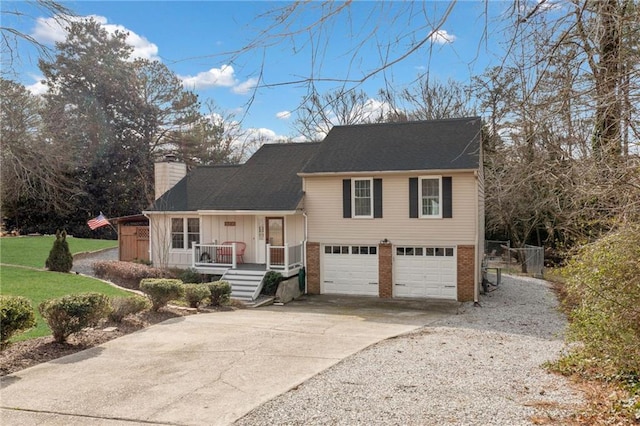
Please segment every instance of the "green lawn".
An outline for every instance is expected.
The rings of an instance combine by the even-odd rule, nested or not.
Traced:
[[[40,237],[22,237],[0,238],[0,263],[18,266],[0,266],[0,294],[24,296],[32,301],[37,321],[37,327],[25,333],[16,335],[11,341],[18,341],[38,337],[50,335],[51,331],[38,312],[38,305],[44,300],[71,294],[86,292],[97,292],[111,296],[126,296],[132,293],[116,288],[96,279],[73,274],[25,269],[19,266],[43,268],[47,257],[55,239],[53,236]],[[117,246],[117,241],[84,239],[68,237],[69,246],[72,253],[91,251]]]
[[[71,294],[87,292],[97,292],[111,296],[128,296],[132,293],[114,287],[95,279],[79,275],[45,271],[36,271],[18,267],[4,266],[0,269],[0,293],[4,295],[19,295],[30,299],[35,311],[37,322],[36,328],[16,336],[11,340],[16,341],[50,335],[51,331],[38,312],[38,305],[44,300]]]
[[[38,236],[34,237],[14,237],[0,238],[0,263],[27,266],[40,268],[44,268],[46,260],[55,240],[55,236]],[[117,247],[117,241],[111,240],[81,239],[83,238],[66,237],[72,254],[89,251],[93,251],[106,248],[113,248]]]

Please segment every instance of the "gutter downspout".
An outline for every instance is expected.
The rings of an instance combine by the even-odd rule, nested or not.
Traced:
[[[151,219],[148,214],[144,213],[143,212],[143,216],[144,216],[148,219],[149,223],[149,250],[148,248],[149,259],[152,263],[153,261],[152,252],[153,254],[152,248],[152,244],[153,238],[152,240],[151,223]]]
[[[478,202],[479,193],[478,172],[474,170],[475,180],[475,210],[476,214],[475,221],[475,232],[476,236],[475,253],[475,258],[474,263],[476,263],[476,267],[474,271],[474,305],[479,304],[479,285],[478,272],[482,265],[477,263],[480,261],[479,254],[480,237],[479,222],[480,213],[479,210],[479,200]]]
[[[303,237],[304,235],[303,244],[303,257],[302,261],[304,270],[305,271],[304,290],[304,294],[308,293],[307,292],[306,266],[307,266],[306,260],[307,252],[307,244],[308,240],[307,236],[308,228],[308,218],[306,212],[303,208],[302,212],[304,219],[304,226]]]

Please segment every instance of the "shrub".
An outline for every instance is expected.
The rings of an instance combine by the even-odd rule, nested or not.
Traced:
[[[211,306],[218,306],[226,303],[229,301],[231,293],[231,285],[226,281],[214,281],[216,282],[209,283],[208,286],[210,293]]]
[[[184,287],[182,281],[177,279],[157,278],[145,278],[140,283],[140,289],[151,298],[152,305],[151,309],[156,312],[162,307],[166,306],[169,301],[181,298],[184,294]]]
[[[39,305],[39,311],[48,324],[52,331],[55,341],[62,343],[72,334],[82,330],[83,328],[97,325],[98,322],[109,314],[110,310],[109,297],[103,294],[93,292],[63,296],[59,298],[46,300]]]
[[[611,377],[640,377],[640,287],[637,282],[640,275],[640,225],[629,225],[610,235],[582,248],[576,258],[566,268],[568,298],[577,304],[571,312],[571,321],[569,331],[569,338],[583,343],[577,353],[584,359],[594,360],[601,368],[601,373]]]
[[[264,278],[264,284],[261,293],[267,295],[271,295],[269,296],[275,295],[279,284],[283,280],[283,276],[279,272],[273,271],[268,271]]]
[[[47,269],[51,271],[62,272],[67,273],[71,270],[73,262],[73,258],[66,240],[66,231],[56,231],[56,239],[50,252],[45,264]]]
[[[133,296],[112,297],[110,301],[112,310],[108,317],[112,321],[120,323],[127,315],[138,313],[151,307],[151,304],[148,298],[138,295],[131,295]]]
[[[207,285],[201,284],[196,284],[190,283],[184,285],[185,294],[185,298],[191,308],[197,308],[198,306],[205,298],[210,297],[211,293]]]
[[[167,276],[161,269],[155,268],[139,263],[119,261],[102,261],[96,262],[92,265],[97,277],[109,280],[123,287],[139,290],[139,285],[141,280],[147,278],[161,278]]]
[[[177,274],[177,278],[181,280],[184,283],[202,283],[202,278],[200,273],[194,268],[187,268],[189,269],[182,270]]]
[[[8,340],[16,334],[20,332],[25,331],[35,326],[36,322],[33,308],[30,301],[27,298],[19,296],[0,296],[0,348],[5,348],[8,344]]]

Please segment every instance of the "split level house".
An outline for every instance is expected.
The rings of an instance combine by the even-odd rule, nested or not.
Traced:
[[[168,160],[156,164],[156,201],[144,214],[150,219],[150,255],[154,264],[195,269],[202,273],[221,275],[232,284],[234,297],[256,299],[266,271],[275,270],[287,277],[302,274],[306,281],[306,291],[311,294],[339,294],[372,296],[384,298],[433,298],[466,301],[478,300],[484,236],[484,198],[482,165],[481,118],[471,117],[428,121],[335,126],[322,142],[265,144],[243,165],[205,166],[187,172],[184,164]]]

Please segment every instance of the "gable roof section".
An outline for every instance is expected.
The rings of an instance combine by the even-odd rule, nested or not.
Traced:
[[[428,170],[479,169],[481,136],[481,119],[477,117],[396,123],[388,123],[340,126],[334,126],[321,144],[317,154],[302,170],[301,174],[322,173]]]
[[[151,206],[147,211],[177,211],[220,210],[237,211],[241,210],[270,211],[294,211],[303,197],[302,180],[297,174],[317,151],[320,143],[282,143],[280,144],[264,144],[245,164],[229,166],[203,166],[195,168]]]
[[[303,196],[302,185],[302,180],[297,174],[317,151],[320,143],[282,143],[280,144],[264,144],[240,169],[221,190],[211,194],[205,201],[201,209],[222,210],[276,210],[291,211],[296,209]]]
[[[166,192],[157,200],[153,204],[147,211],[195,211],[199,210],[208,196],[212,193],[219,191],[221,187],[220,183],[228,182],[240,169],[241,165],[220,165],[218,166],[201,166],[196,168],[191,171],[173,187]]]

